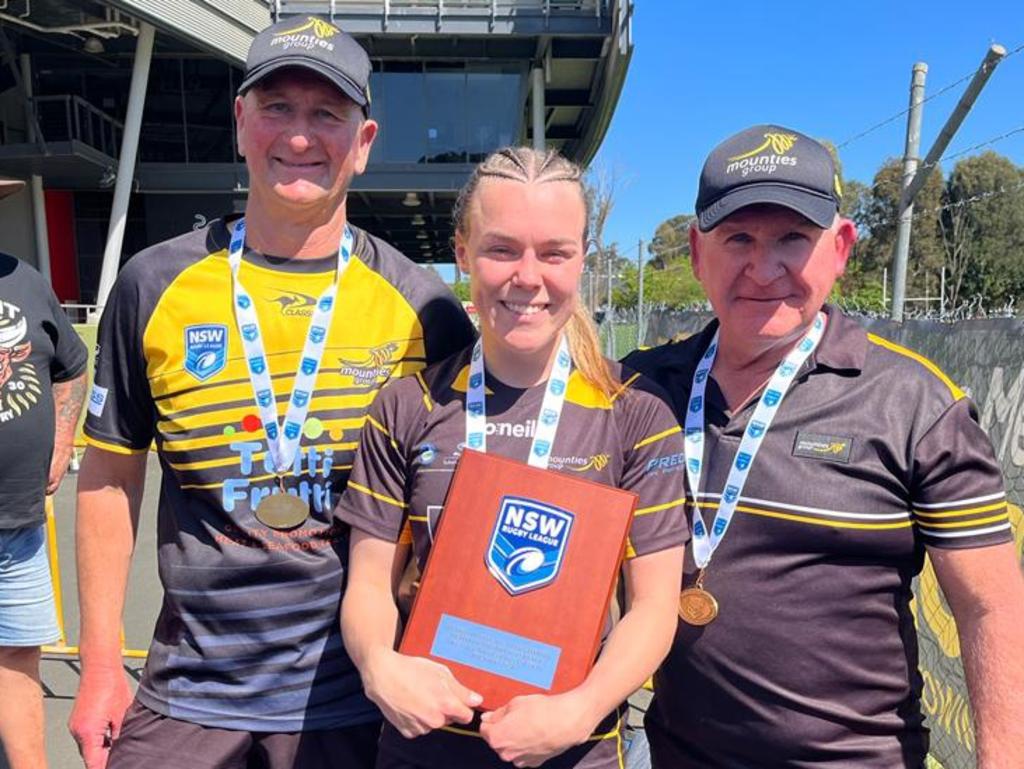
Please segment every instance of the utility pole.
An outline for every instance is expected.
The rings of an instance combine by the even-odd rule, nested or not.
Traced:
[[[607,257],[607,292],[605,322],[608,327],[608,334],[606,346],[607,352],[607,358],[616,359],[616,346],[615,341],[612,302],[612,268],[613,250],[609,249]]]
[[[992,44],[971,81],[944,125],[923,163],[918,169],[917,162],[920,134],[920,113],[916,117],[916,128],[912,128],[915,120],[915,107],[914,88],[917,83],[918,68],[923,68],[921,75],[921,92],[923,96],[924,73],[928,69],[924,63],[915,63],[911,94],[911,110],[908,119],[907,143],[904,161],[904,176],[894,264],[893,301],[890,318],[902,322],[913,200],[937,165],[939,160],[997,66],[1006,55],[1006,49],[1002,45]],[[912,137],[916,142],[911,152]]]
[[[925,82],[927,71],[927,64],[918,62],[913,65],[903,167],[902,187],[904,194],[908,190],[917,170]],[[893,301],[890,316],[892,320],[899,322],[903,321],[903,310],[905,298],[906,278],[913,211],[912,198],[909,203],[901,207],[897,230],[894,265]]]
[[[637,249],[638,279],[637,320],[637,346],[643,346],[645,333],[644,325],[644,287],[643,240],[639,238]]]

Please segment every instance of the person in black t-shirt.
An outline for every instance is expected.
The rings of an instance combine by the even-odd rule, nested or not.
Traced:
[[[12,769],[41,769],[47,765],[43,739],[43,709],[39,675],[40,646],[55,641],[59,637],[45,538],[45,496],[56,491],[68,467],[76,428],[86,389],[87,349],[71,325],[48,284],[36,270],[12,256],[0,253],[0,740]],[[23,182],[0,180],[0,199],[22,188]]]

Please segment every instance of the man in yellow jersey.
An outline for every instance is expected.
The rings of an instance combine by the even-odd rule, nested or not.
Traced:
[[[671,395],[685,434],[687,488],[692,534],[680,600],[680,620],[673,648],[655,678],[655,698],[645,720],[654,768],[691,769],[827,767],[831,769],[921,769],[928,750],[928,733],[922,722],[916,636],[909,606],[912,582],[928,553],[957,622],[976,725],[979,768],[1023,766],[1024,622],[1024,583],[1013,551],[1001,470],[970,400],[932,362],[872,334],[825,302],[846,264],[856,234],[853,223],[837,215],[841,192],[831,156],[823,145],[789,128],[761,124],[729,138],[713,151],[703,167],[690,242],[695,271],[717,316],[704,331],[682,342],[632,354],[624,363],[658,381]]]
[[[361,691],[358,673],[346,655],[337,623],[349,529],[331,514],[346,481],[366,410],[385,380],[415,371],[471,342],[473,328],[444,284],[377,238],[347,223],[346,194],[353,176],[364,171],[378,125],[368,117],[370,61],[355,40],[325,20],[308,16],[277,23],[254,38],[235,108],[239,149],[249,169],[250,190],[243,217],[224,220],[145,250],[131,259],[120,274],[100,324],[95,383],[85,430],[89,444],[80,476],[77,539],[82,625],[82,681],[70,724],[88,768],[373,767],[380,715]],[[163,473],[158,516],[158,561],[164,596],[146,668],[134,699],[122,671],[118,633],[149,448],[155,443]]]

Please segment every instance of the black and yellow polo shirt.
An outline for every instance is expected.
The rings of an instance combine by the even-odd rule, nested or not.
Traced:
[[[446,286],[377,238],[355,228],[353,256],[339,284],[338,299],[297,456],[286,486],[309,504],[310,518],[296,530],[279,531],[262,526],[251,511],[276,486],[235,320],[228,258],[229,224],[219,222],[145,250],[130,260],[121,272],[100,323],[95,381],[84,432],[91,446],[116,453],[146,452],[155,440],[163,472],[158,517],[160,574],[165,593],[138,698],[146,707],[174,718],[222,728],[277,732],[321,729],[372,721],[380,716],[362,693],[358,675],[345,653],[337,622],[348,528],[333,518],[332,509],[347,480],[366,411],[385,380],[411,373],[470,342],[473,328]],[[246,251],[239,274],[257,309],[279,414],[286,409],[316,299],[335,276],[336,254],[309,260],[285,260]]]
[[[351,525],[387,541],[398,541],[408,525],[420,569],[424,568],[433,540],[433,532],[465,441],[465,405],[471,347],[412,377],[389,384],[373,404],[349,485],[339,504],[340,517]],[[611,363],[624,387],[610,399],[574,370],[569,379],[562,416],[551,450],[549,470],[633,491],[640,497],[629,531],[626,558],[638,557],[684,544],[689,536],[684,513],[682,434],[663,393],[644,378]],[[386,724],[381,741],[381,754],[424,768],[472,767],[481,769],[507,767],[480,736],[475,725],[445,728],[411,741]],[[486,373],[487,451],[526,463],[547,384],[522,389],[511,387]],[[623,707],[607,716],[591,739],[544,763],[544,768],[620,769],[624,746],[620,730]]]
[[[646,721],[656,765],[684,769],[749,766],[882,768],[923,766],[928,742],[921,715],[916,633],[909,607],[912,580],[922,567],[925,549],[979,547],[1010,541],[1010,529],[1000,469],[970,401],[934,364],[913,352],[874,335],[828,306],[829,324],[821,344],[799,373],[759,451],[732,524],[708,567],[704,586],[718,598],[721,615],[704,629],[680,623],[672,652],[655,678],[655,699]],[[732,415],[712,376],[706,400],[705,488],[696,491],[697,506],[710,529],[727,475],[755,403]],[[647,374],[671,393],[678,419],[683,421],[695,366],[715,332],[715,321],[693,338],[630,355],[625,363]],[[696,568],[688,553],[685,584],[694,582]]]

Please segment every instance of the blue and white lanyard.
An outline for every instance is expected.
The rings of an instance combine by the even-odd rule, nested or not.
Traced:
[[[529,453],[528,464],[546,470],[550,460],[550,454],[562,412],[571,368],[572,360],[566,339],[563,335],[546,388]],[[479,338],[474,346],[470,363],[469,382],[466,400],[466,429],[465,446],[486,454],[486,420],[483,347]]]
[[[279,424],[273,386],[254,303],[238,278],[245,240],[245,226],[243,217],[236,222],[231,239],[228,259],[232,277],[236,321],[241,338],[256,403],[267,438],[268,449],[277,475],[285,473],[292,465],[299,447],[303,425],[309,410],[312,394],[331,323],[338,285],[350,259],[353,237],[347,225],[340,242],[335,279],[322,293],[316,303],[293,384],[283,428]]]
[[[722,493],[718,509],[709,535],[700,514],[698,502],[703,465],[705,425],[704,412],[706,384],[718,351],[719,336],[718,331],[699,362],[694,375],[685,422],[685,446],[686,468],[693,504],[692,530],[694,559],[699,570],[706,567],[728,529],[757,453],[797,372],[818,345],[825,329],[826,316],[819,312],[809,331],[778,366],[759,401],[745,431]]]

